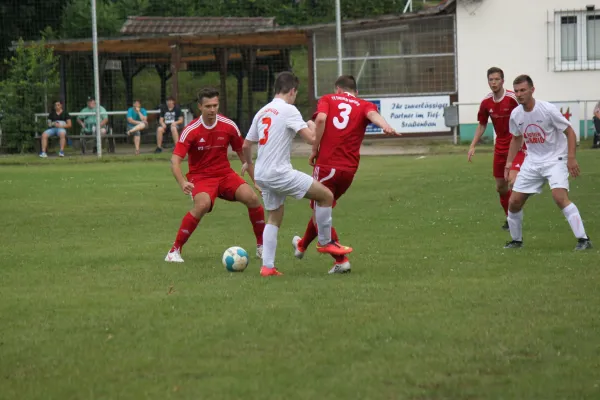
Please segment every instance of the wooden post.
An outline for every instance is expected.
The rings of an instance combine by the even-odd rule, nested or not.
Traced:
[[[243,109],[243,92],[244,88],[243,83],[244,74],[242,68],[235,74],[237,81],[237,102],[236,119],[236,123],[242,127]]]
[[[67,101],[67,65],[66,54],[61,54],[59,59],[60,61],[59,69],[60,79],[60,99],[63,103],[65,110],[68,110]]]
[[[171,94],[177,103],[179,99],[178,73],[180,68],[181,60],[181,45],[178,43],[174,43],[170,45],[172,49],[171,56],[171,60],[170,69],[172,76],[172,89]]]
[[[253,96],[253,89],[254,71],[256,64],[256,49],[244,49],[242,52],[244,63],[244,69],[246,70],[247,82],[247,96],[248,120],[247,124],[244,128],[246,131],[251,125],[252,121],[254,117]]]
[[[314,47],[313,38],[310,32],[307,36],[307,48],[308,52],[307,54],[308,70],[308,75],[306,85],[307,85],[308,99],[311,112],[316,111],[316,95],[315,91],[314,62]]]
[[[167,71],[167,67],[156,63],[155,67],[160,79],[160,98],[161,104],[166,104],[166,91]]]
[[[273,99],[274,95],[273,90],[274,92],[274,67],[272,62],[269,62],[268,67],[268,76],[266,101],[267,103],[271,101]]]
[[[229,54],[228,49],[224,48],[216,48],[212,51],[214,51],[217,65],[219,69],[220,83],[219,109],[222,114],[227,115],[228,111],[227,84],[228,68],[228,64]]]
[[[126,57],[122,59],[122,74],[125,82],[126,106],[131,107],[133,103],[133,73],[134,63],[130,57]]]

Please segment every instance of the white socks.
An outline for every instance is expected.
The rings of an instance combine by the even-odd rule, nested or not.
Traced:
[[[523,210],[516,213],[514,213],[509,210],[507,219],[512,240],[517,241],[522,241],[522,228],[523,214]]]
[[[331,242],[332,215],[332,207],[321,207],[315,204],[315,219],[317,224],[318,232],[318,240],[321,245],[325,245]]]
[[[574,203],[572,203],[562,210],[562,211],[570,226],[576,238],[581,239],[585,239],[587,238],[581,217],[577,208]]]
[[[262,256],[263,266],[270,268],[274,268],[275,255],[277,246],[277,237],[279,228],[276,225],[266,224],[263,233],[263,254]]]

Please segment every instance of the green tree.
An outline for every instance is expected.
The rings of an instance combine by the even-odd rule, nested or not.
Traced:
[[[89,0],[71,0],[66,6],[61,16],[61,36],[64,38],[88,38],[92,37],[92,29],[91,8]],[[113,36],[118,33],[123,21],[119,11],[118,4],[110,1],[98,0],[96,8],[97,20],[97,31],[99,37],[108,37]]]
[[[57,59],[53,53],[53,49],[47,47],[43,41],[27,47],[21,38],[12,58],[4,61],[8,68],[7,78],[0,83],[0,109],[4,115],[2,122],[3,135],[2,144],[9,152],[25,152],[33,148],[33,139],[36,129],[34,114],[44,111],[45,97],[47,93],[55,91],[58,85]]]
[[[40,38],[40,32],[47,29],[56,30],[60,27],[60,14],[68,0],[0,0],[0,60],[3,60],[11,55],[10,49],[13,41],[17,41],[20,37],[26,40],[36,40]],[[0,80],[4,78],[7,71],[4,65],[0,61]]]

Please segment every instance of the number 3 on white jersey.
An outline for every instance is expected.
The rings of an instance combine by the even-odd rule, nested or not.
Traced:
[[[341,103],[337,106],[341,111],[339,117],[334,117],[333,119],[333,123],[336,128],[340,130],[342,130],[346,128],[349,122],[349,116],[352,110],[352,108],[349,104],[345,103]]]

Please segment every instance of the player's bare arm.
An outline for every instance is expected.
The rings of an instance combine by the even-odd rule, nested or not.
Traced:
[[[390,136],[401,136],[401,134],[396,132],[387,122],[384,117],[379,114],[378,112],[374,111],[370,111],[367,115],[367,117],[371,122],[377,126],[382,129],[384,134]]]
[[[508,180],[509,173],[514,159],[520,149],[522,148],[524,139],[522,135],[520,136],[514,136],[512,137],[510,145],[506,163],[504,171],[504,176],[505,180]]]
[[[326,124],[327,114],[322,112],[318,113],[315,119],[315,137],[314,141],[312,145],[312,150],[311,154],[309,158],[309,165],[315,166],[319,151],[320,145],[324,132]]]
[[[308,144],[313,145],[315,141],[315,133],[314,126],[311,130],[310,124],[308,128],[303,128],[296,133]]]
[[[160,117],[159,120],[159,125],[166,129],[166,124],[164,118],[165,117]]]
[[[252,149],[255,142],[251,141],[252,140],[245,139],[242,148],[242,153],[243,159],[241,158],[243,164],[242,165],[241,175],[244,176],[246,172],[250,173],[250,168],[252,171],[251,179],[254,181],[254,168],[252,154]]]
[[[476,130],[474,137],[469,149],[468,154],[468,162],[472,162],[471,161],[472,158],[475,153],[475,148],[477,144],[480,140],[484,133],[487,127],[487,123],[486,125],[480,123],[477,127]]]
[[[564,132],[567,137],[568,149],[568,153],[567,166],[571,177],[575,178],[580,175],[580,171],[576,157],[576,146],[577,148],[576,139],[576,135],[572,127],[570,125]]]
[[[242,164],[242,177],[247,171],[253,183],[254,181],[254,165],[252,161],[252,155],[251,157],[252,151],[250,147],[250,154],[249,158],[244,152],[244,148],[240,151],[236,152]]]
[[[181,170],[181,164],[183,160],[180,156],[173,154],[171,158],[171,170],[173,175],[180,186],[185,195],[190,195],[194,187],[194,184],[186,180]]]

